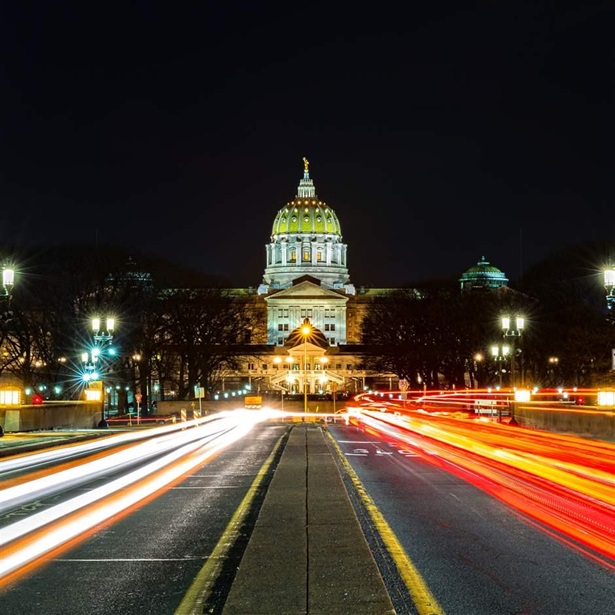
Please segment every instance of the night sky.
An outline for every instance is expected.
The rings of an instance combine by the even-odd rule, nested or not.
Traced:
[[[562,246],[615,236],[614,144],[615,4],[611,2],[520,1],[392,3],[248,2],[49,2],[21,0],[0,7],[1,85],[0,244],[99,243],[129,246],[228,279],[234,287],[260,284],[273,220],[278,210],[295,196],[306,155],[318,196],[334,209],[340,219],[351,279],[356,285],[391,286],[432,278],[458,276],[484,256],[512,279]]]

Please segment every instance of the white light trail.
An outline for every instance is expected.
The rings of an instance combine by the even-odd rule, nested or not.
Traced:
[[[254,416],[249,420],[237,415],[233,425],[228,424],[228,431],[211,440],[212,435],[204,436],[211,441],[204,446],[202,441],[193,442],[129,474],[90,492],[83,494],[33,516],[3,528],[0,544],[6,545],[0,565],[0,581],[43,555],[104,522],[163,488],[204,463],[208,458],[246,435],[262,417]]]

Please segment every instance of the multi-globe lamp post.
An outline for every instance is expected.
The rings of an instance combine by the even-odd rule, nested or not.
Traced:
[[[511,340],[511,376],[510,387],[512,390],[512,398],[510,402],[510,417],[509,425],[518,425],[515,416],[515,403],[519,398],[520,402],[526,396],[516,390],[516,341],[520,339],[525,326],[525,319],[520,316],[515,316],[513,320],[508,316],[501,317],[501,324],[504,338]],[[521,369],[521,385],[523,386],[524,375]]]
[[[517,339],[520,339],[525,325],[525,321],[523,317],[517,316],[513,319],[508,316],[502,316],[501,321],[502,329],[504,338],[507,338],[511,340],[511,380],[510,385],[513,390],[516,386],[516,373],[515,366],[516,352],[515,343]],[[522,372],[521,385],[523,385],[523,374]]]
[[[2,312],[0,316],[3,319],[7,319],[11,316],[9,311],[15,280],[15,272],[13,268],[6,263],[4,263],[2,269],[2,296],[1,301],[2,305],[1,308]]]
[[[100,381],[101,420],[98,424],[98,428],[107,428],[107,423],[105,413],[105,401],[103,377],[103,357],[106,352],[113,354],[112,350],[109,346],[113,338],[114,332],[114,318],[108,316],[105,320],[105,329],[101,325],[101,318],[95,316],[91,322],[94,345],[89,352],[84,352],[81,357],[85,367],[84,380],[87,382],[93,382]]]
[[[604,269],[604,285],[606,293],[606,298],[608,317],[611,322],[615,322],[615,266],[611,265]]]
[[[502,389],[503,363],[507,359],[510,354],[510,347],[505,344],[500,345],[493,345],[491,348],[491,355],[498,365],[499,384],[499,388]]]

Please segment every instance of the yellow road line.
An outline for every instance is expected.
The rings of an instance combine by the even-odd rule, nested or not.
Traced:
[[[429,590],[425,581],[406,553],[398,539],[373,500],[368,494],[337,443],[331,434],[327,432],[330,441],[337,453],[357,492],[370,516],[373,523],[396,566],[405,585],[420,615],[445,615],[443,610]]]
[[[285,436],[283,435],[279,439],[270,455],[261,467],[247,493],[228,524],[210,556],[195,578],[174,614],[177,615],[202,615],[204,606],[210,595],[220,573],[228,552],[233,546],[240,535],[240,529],[250,509],[257,492],[269,471]]]

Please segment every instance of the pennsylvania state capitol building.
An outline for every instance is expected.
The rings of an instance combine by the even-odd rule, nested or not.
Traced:
[[[266,248],[266,262],[262,282],[257,288],[232,289],[232,293],[246,301],[255,316],[255,323],[249,343],[242,361],[243,368],[236,371],[223,373],[221,387],[215,394],[215,398],[227,397],[230,391],[238,391],[247,385],[254,394],[278,393],[317,395],[360,392],[366,389],[393,389],[398,387],[398,375],[372,372],[365,369],[361,351],[361,324],[370,302],[394,289],[356,288],[350,281],[348,266],[348,247],[343,241],[340,222],[334,210],[317,196],[315,187],[309,173],[309,161],[303,158],[304,167],[295,198],[282,207],[274,218],[270,240]],[[483,259],[460,279],[462,287],[485,285],[491,287],[505,285],[507,280],[502,273]]]

